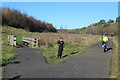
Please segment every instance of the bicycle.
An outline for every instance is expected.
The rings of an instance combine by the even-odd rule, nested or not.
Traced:
[[[108,51],[107,50],[107,43],[103,43],[102,47],[104,48],[104,52]]]

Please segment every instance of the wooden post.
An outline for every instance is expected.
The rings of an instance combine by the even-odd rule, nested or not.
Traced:
[[[38,38],[36,38],[36,47],[38,47]]]
[[[34,44],[37,48],[38,46],[38,38],[35,38],[34,40]]]
[[[11,36],[11,44],[13,47],[13,38],[15,37]]]
[[[16,36],[14,36],[13,45],[16,46]]]
[[[10,35],[8,35],[8,46],[10,43]]]
[[[14,46],[16,46],[16,36],[8,35],[8,41],[9,45]]]
[[[10,45],[14,46],[13,45],[12,42],[12,38],[14,37],[10,36]]]
[[[32,37],[30,40],[32,46],[34,46],[34,39]]]

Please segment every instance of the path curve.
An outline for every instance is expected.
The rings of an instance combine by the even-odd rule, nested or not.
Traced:
[[[30,48],[18,48],[16,51],[16,53],[19,55],[16,58],[14,63],[8,64],[8,65],[4,67],[3,74],[3,78],[107,78],[109,77],[110,69],[110,64],[112,53],[112,49],[105,53],[104,53],[102,48],[101,47],[101,42],[97,44],[97,45],[90,48],[83,53],[81,54],[79,54],[69,59],[63,63],[60,63],[62,64],[52,66],[46,63],[46,61],[42,55],[41,55],[39,50]],[[111,39],[108,43],[109,48],[112,48],[113,46],[112,41],[111,43]]]

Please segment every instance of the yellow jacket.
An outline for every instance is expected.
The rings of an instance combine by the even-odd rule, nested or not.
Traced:
[[[102,39],[102,41],[107,42],[108,41],[108,37],[107,36],[103,36]]]

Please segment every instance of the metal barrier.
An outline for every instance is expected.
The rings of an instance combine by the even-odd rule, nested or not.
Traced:
[[[10,35],[8,35],[8,41],[9,45],[14,46],[16,46],[16,36]]]
[[[39,39],[35,38],[23,37],[23,38],[22,42],[26,44],[29,44],[33,46],[38,47],[38,40]]]

